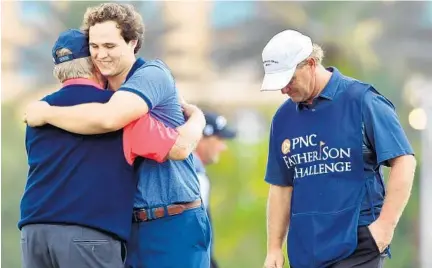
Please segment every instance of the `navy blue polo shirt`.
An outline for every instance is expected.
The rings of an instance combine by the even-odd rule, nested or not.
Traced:
[[[368,91],[364,97],[363,104],[363,111],[362,115],[363,121],[362,131],[363,135],[363,148],[364,174],[366,177],[375,176],[374,184],[370,185],[372,193],[371,200],[366,195],[362,203],[359,222],[360,226],[369,224],[372,220],[371,203],[372,201],[377,216],[380,213],[383,203],[385,192],[382,169],[383,166],[389,166],[388,160],[404,155],[414,155],[413,150],[401,125],[392,103],[373,89]],[[277,160],[280,155],[280,144],[272,144],[274,133],[272,133],[273,126],[270,131],[270,139],[268,160],[265,181],[271,184],[285,186],[293,186],[293,176],[288,177],[282,172],[283,168],[279,166],[279,161]],[[334,97],[338,94],[337,85],[341,79],[346,79],[336,68],[332,67],[327,69],[333,73],[327,85],[311,105],[299,103],[296,108],[300,110],[307,109],[316,109],[327,102],[332,101]],[[272,121],[272,125],[278,125],[284,123]]]
[[[125,241],[129,239],[131,227],[131,217],[133,206],[133,199],[136,187],[136,181],[133,174],[133,168],[126,161],[123,149],[122,130],[110,133],[98,135],[81,135],[71,133],[50,125],[39,127],[27,127],[26,134],[26,146],[29,167],[28,178],[24,194],[21,201],[21,218],[18,224],[19,229],[28,224],[71,224],[85,226],[107,232]],[[106,103],[111,97],[114,92],[99,89],[89,83],[68,85],[53,94],[46,96],[43,100],[54,106],[69,106],[91,102]]]
[[[182,161],[178,161],[168,160],[162,163],[158,163],[153,160],[145,158],[139,158],[135,163],[136,175],[138,179],[137,191],[135,197],[134,208],[152,208],[177,203],[191,202],[200,199],[200,194],[198,178],[194,168],[193,155],[191,154],[188,158]],[[133,66],[124,83],[119,89],[119,91],[128,91],[136,94],[142,98],[148,105],[150,114],[155,118],[169,127],[175,128],[185,123],[184,116],[178,98],[179,98],[178,91],[175,85],[174,79],[165,64],[158,60],[146,62],[139,58]]]

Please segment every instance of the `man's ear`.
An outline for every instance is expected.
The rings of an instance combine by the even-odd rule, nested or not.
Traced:
[[[312,57],[308,59],[308,63],[310,66],[315,68],[317,66],[317,62],[315,58]]]
[[[130,46],[133,51],[134,51],[136,46],[137,46],[138,40],[131,40],[128,45]]]

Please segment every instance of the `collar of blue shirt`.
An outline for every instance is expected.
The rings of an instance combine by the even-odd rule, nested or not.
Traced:
[[[297,108],[301,110],[301,109],[315,106],[317,102],[323,99],[332,101],[337,91],[339,82],[341,78],[341,74],[337,68],[333,67],[329,67],[325,69],[333,73],[329,81],[321,92],[319,96],[315,98],[312,104],[313,105],[311,105],[304,103],[299,103],[297,104]]]

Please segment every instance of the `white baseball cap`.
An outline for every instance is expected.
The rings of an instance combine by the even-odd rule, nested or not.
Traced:
[[[313,46],[310,38],[294,30],[286,30],[279,33],[272,38],[267,44],[263,50],[262,55],[263,63],[265,74],[261,89],[261,91],[268,91],[281,90],[289,83],[292,78],[298,64],[309,57],[311,55]]]

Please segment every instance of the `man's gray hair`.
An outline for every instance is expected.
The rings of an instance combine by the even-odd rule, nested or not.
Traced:
[[[324,52],[320,45],[314,43],[312,52],[309,57],[300,63],[299,62],[298,67],[301,67],[307,64],[307,60],[310,58],[314,58],[315,60],[317,65],[319,65],[321,64],[324,57]]]
[[[90,57],[85,57],[83,58],[75,59],[55,65],[53,72],[54,77],[63,83],[65,81],[69,79],[78,78],[90,78],[93,74],[94,70],[94,66]],[[58,57],[64,56],[72,54],[70,50],[63,48],[56,51],[57,58]]]

